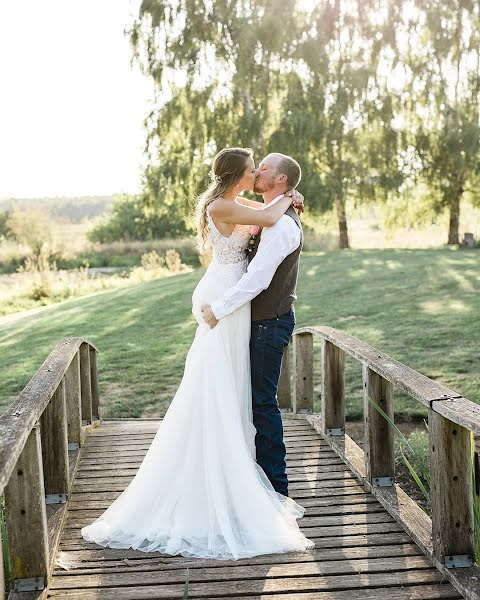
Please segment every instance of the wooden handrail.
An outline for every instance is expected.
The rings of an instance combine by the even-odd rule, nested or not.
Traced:
[[[296,329],[293,335],[299,335],[310,333],[332,343],[337,347],[364,364],[403,391],[429,408],[434,402],[447,400],[449,408],[448,418],[458,424],[468,427],[471,431],[480,434],[480,406],[466,399],[460,394],[414,370],[348,333],[326,326],[316,326]],[[437,404],[434,409],[438,411]]]
[[[288,346],[284,357],[278,395],[280,407],[284,410],[307,414],[307,418],[345,462],[370,492],[374,494],[395,519],[400,522],[423,550],[466,598],[480,600],[480,569],[474,565],[474,541],[471,432],[480,434],[480,406],[452,390],[401,363],[348,333],[326,326],[301,327],[293,333],[293,357],[289,356]],[[394,439],[392,424],[394,413],[393,387],[398,388],[428,408],[430,446],[430,472],[432,515],[431,520],[395,482]],[[365,428],[364,451],[345,433],[345,354],[350,355],[362,364]],[[320,337],[322,358],[321,397],[321,417],[313,414],[313,337]]]
[[[11,590],[15,592],[42,590],[46,588],[53,569],[54,558],[62,527],[71,486],[79,457],[79,450],[84,441],[86,426],[99,419],[96,359],[97,347],[84,337],[71,337],[61,339],[21,393],[0,418],[0,494],[4,493],[8,552]],[[2,586],[0,594],[2,600],[4,591]],[[4,562],[0,561],[0,572]]]
[[[98,351],[93,343],[81,337],[69,337],[59,341],[47,358],[19,395],[0,417],[0,494],[2,494],[5,486],[23,449],[27,438],[35,424],[43,413],[54,392],[61,382],[71,362],[81,345],[85,343],[96,351]]]

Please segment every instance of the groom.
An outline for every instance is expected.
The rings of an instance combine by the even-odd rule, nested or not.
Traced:
[[[293,308],[298,274],[299,258],[303,243],[303,233],[299,217],[292,205],[273,227],[265,228],[257,235],[249,252],[249,266],[242,278],[219,299],[202,309],[204,320],[213,328],[220,320],[250,300],[252,322],[250,346],[253,422],[257,431],[255,441],[257,462],[265,472],[276,491],[288,497],[288,481],[286,473],[285,448],[281,415],[277,399],[277,391],[283,353],[291,338],[295,323],[295,314]],[[265,204],[276,202],[286,191],[296,188],[301,178],[300,165],[291,157],[278,153],[273,153],[266,156],[259,164],[254,191],[263,195]]]

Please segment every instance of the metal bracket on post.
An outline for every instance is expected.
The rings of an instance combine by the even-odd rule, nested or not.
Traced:
[[[329,428],[326,433],[327,433],[328,436],[341,436],[345,434],[345,432],[343,428]]]
[[[45,577],[35,577],[33,578],[14,579],[12,583],[12,587],[14,592],[20,592],[39,591],[45,589]]]
[[[79,449],[79,443],[77,442],[69,442],[68,445],[68,451],[75,450]]]
[[[393,486],[394,484],[394,478],[392,477],[376,477],[372,479],[372,485],[375,487],[384,487]]]
[[[469,555],[449,555],[445,557],[445,565],[447,568],[468,567],[473,566],[473,556]]]
[[[464,396],[460,395],[448,395],[446,394],[441,397],[429,400],[429,405],[431,409],[432,407],[433,402],[444,401],[449,401],[461,398]]]
[[[47,494],[46,497],[46,503],[47,505],[54,504],[61,504],[66,503],[68,498],[68,494]]]
[[[312,414],[312,410],[305,408],[301,408],[297,410],[297,414]]]
[[[86,420],[82,420],[82,426],[86,426],[91,424],[91,423],[88,419]]]

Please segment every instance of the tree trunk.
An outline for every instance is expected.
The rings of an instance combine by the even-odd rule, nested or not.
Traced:
[[[449,224],[448,241],[448,245],[454,245],[459,244],[459,229],[460,207],[460,201],[462,193],[463,192],[459,191],[450,199],[449,206]]]
[[[349,248],[349,241],[348,236],[347,221],[345,211],[345,205],[342,192],[337,194],[335,202],[338,222],[339,230],[339,248],[342,249]]]

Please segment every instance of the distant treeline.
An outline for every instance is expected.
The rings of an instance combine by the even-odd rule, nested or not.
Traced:
[[[34,209],[40,209],[46,212],[50,216],[57,220],[66,220],[72,223],[80,223],[86,220],[90,220],[103,214],[110,208],[114,201],[115,196],[109,195],[107,196],[91,196],[40,198],[6,198],[0,199],[0,213],[10,213],[14,210],[28,211]]]

